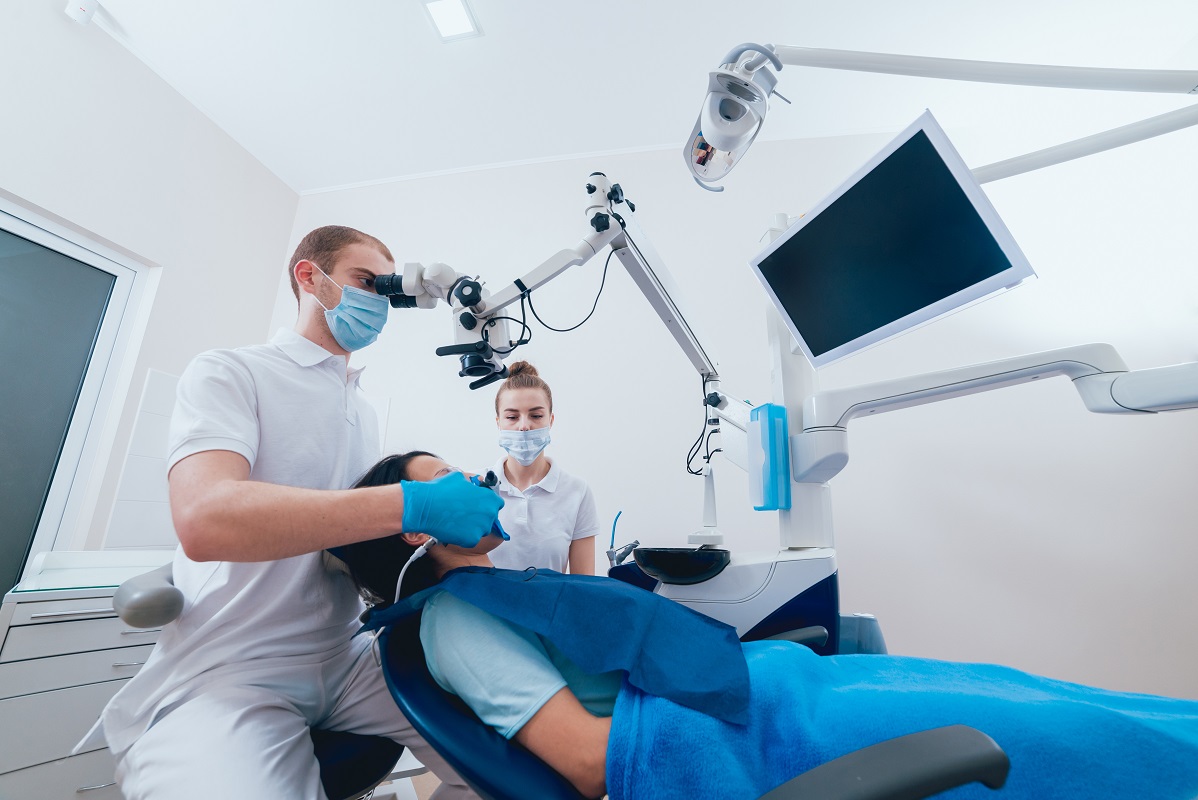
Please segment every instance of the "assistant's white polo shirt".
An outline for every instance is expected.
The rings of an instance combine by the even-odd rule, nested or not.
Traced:
[[[346,358],[332,354],[292,330],[281,330],[265,345],[206,352],[193,359],[181,377],[170,427],[168,469],[189,455],[220,449],[241,454],[251,464],[250,480],[315,489],[348,489],[380,456],[377,418],[358,386],[361,370],[347,371]],[[182,699],[199,686],[236,677],[239,672],[322,661],[348,648],[362,604],[348,576],[326,569],[321,552],[264,563],[193,562],[178,549],[174,562],[174,579],[186,602],[179,620],[165,627],[147,665],[111,700],[102,717],[110,749],[121,754],[147,728],[156,710]]]
[[[511,539],[490,553],[491,560],[497,567],[509,569],[524,569],[531,566],[565,573],[571,541],[596,535],[600,526],[593,493],[584,481],[564,471],[551,458],[549,471],[543,479],[522,491],[511,485],[504,471],[505,456],[492,468],[500,480],[496,488],[506,502],[500,513],[500,520]]]

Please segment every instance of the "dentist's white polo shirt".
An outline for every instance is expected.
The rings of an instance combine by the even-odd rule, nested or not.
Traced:
[[[250,480],[315,489],[348,489],[380,456],[377,418],[358,387],[361,370],[347,371],[346,358],[332,354],[293,331],[281,330],[265,345],[207,352],[195,358],[180,378],[170,429],[168,470],[184,458],[204,451],[223,450],[240,454],[250,463]],[[147,664],[112,700],[103,715],[105,735],[114,754],[123,752],[147,729],[157,710],[183,699],[199,687],[255,669],[267,674],[278,667],[321,662],[349,649],[362,603],[347,576],[328,570],[320,552],[265,563],[191,562],[179,548],[174,559],[174,581],[184,594],[185,606],[177,621],[166,626]]]

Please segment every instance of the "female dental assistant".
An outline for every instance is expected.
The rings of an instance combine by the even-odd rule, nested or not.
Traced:
[[[499,482],[496,488],[506,502],[499,519],[512,539],[496,557],[495,566],[508,569],[543,568],[576,574],[595,574],[594,536],[598,533],[599,523],[593,494],[584,481],[566,472],[545,455],[554,418],[551,390],[532,364],[520,360],[509,367],[509,376],[500,386],[495,400],[499,442],[507,455],[493,468]]]

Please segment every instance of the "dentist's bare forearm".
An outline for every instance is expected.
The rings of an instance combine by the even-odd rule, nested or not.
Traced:
[[[175,464],[169,475],[172,517],[182,548],[189,558],[198,561],[265,561],[286,558],[400,532],[403,513],[403,493],[399,485],[342,490],[304,489],[249,480],[249,463],[240,455],[227,451],[209,451],[192,455]]]

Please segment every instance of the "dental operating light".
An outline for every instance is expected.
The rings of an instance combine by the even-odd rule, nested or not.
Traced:
[[[712,191],[724,190],[717,184],[738,163],[761,130],[773,95],[789,103],[775,89],[783,64],[822,68],[1017,85],[1113,91],[1198,94],[1198,71],[1099,68],[989,62],[746,43],[733,48],[709,76],[708,92],[683,154],[694,179],[701,186]],[[1198,104],[1189,107],[993,164],[974,170],[979,182],[991,181],[1114,148],[1198,124]]]

